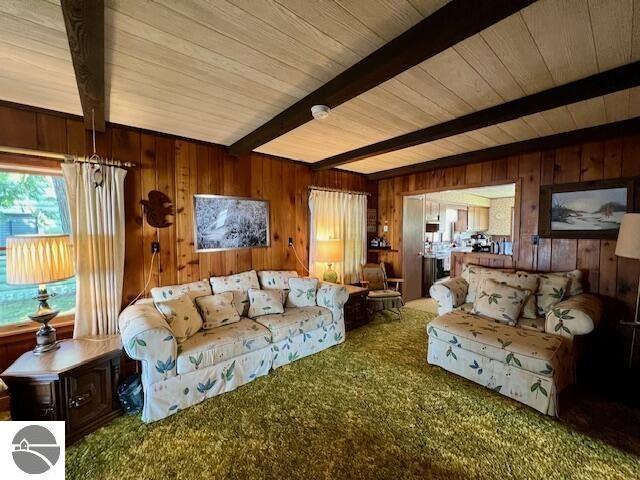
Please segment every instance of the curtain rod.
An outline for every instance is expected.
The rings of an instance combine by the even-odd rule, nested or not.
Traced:
[[[348,190],[332,188],[316,186],[313,186],[313,185],[308,187],[309,190],[317,190],[324,191],[337,192],[355,194],[370,196],[371,196],[371,193],[367,192],[360,191]]]
[[[136,163],[126,162],[121,162],[116,160],[99,157],[100,159],[79,156],[45,151],[4,146],[0,146],[0,153],[45,158],[65,162],[74,163],[72,162],[99,164],[103,165],[130,168],[135,167]]]

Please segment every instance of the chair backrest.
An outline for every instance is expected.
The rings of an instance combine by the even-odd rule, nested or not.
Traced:
[[[382,262],[379,264],[369,263],[362,266],[362,275],[364,281],[368,282],[368,286],[370,290],[388,290],[386,270]]]

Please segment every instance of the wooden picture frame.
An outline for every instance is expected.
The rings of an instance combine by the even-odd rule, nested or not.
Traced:
[[[585,192],[586,199],[590,192],[601,191],[626,188],[626,204],[624,213],[636,211],[636,178],[621,178],[616,179],[589,181],[555,185],[541,186],[539,200],[539,236],[545,238],[588,239],[616,239],[619,231],[619,226],[614,228],[588,229],[579,229],[580,223],[585,224],[581,217],[603,216],[598,212],[575,211],[558,205],[554,207],[553,202],[558,200],[562,196],[556,194],[577,193]],[[552,208],[558,208],[572,213],[567,218],[572,217],[578,221],[575,229],[568,228],[558,229],[553,229],[553,223],[572,223],[568,221],[553,221]],[[616,210],[616,219],[624,212]],[[616,223],[617,220],[613,220],[609,223]],[[605,226],[607,222],[602,222]],[[597,192],[603,195],[605,193]]]
[[[270,205],[268,200],[245,197],[240,197],[206,194],[194,194],[193,199],[194,248],[196,252],[216,252],[229,250],[253,248],[265,248],[270,247]]]

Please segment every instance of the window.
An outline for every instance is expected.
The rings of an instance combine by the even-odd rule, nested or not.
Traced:
[[[6,280],[6,238],[13,235],[24,234],[49,234],[70,232],[70,220],[65,186],[62,176],[0,171],[0,326],[28,321],[27,314],[34,312],[38,306],[33,297],[37,294],[35,285],[7,285]],[[75,278],[47,285],[49,291],[56,294],[49,302],[51,306],[63,312],[73,309],[75,305]]]

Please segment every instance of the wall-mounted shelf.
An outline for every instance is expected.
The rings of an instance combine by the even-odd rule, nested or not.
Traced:
[[[396,253],[399,251],[396,249],[392,249],[370,248],[369,247],[368,252],[373,253]]]

